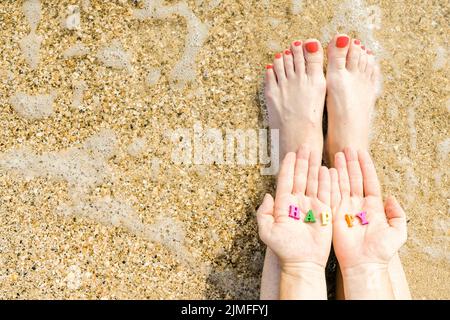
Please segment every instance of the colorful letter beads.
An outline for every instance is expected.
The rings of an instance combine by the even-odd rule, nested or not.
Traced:
[[[309,210],[304,220],[304,222],[309,222],[314,223],[316,222],[313,211],[311,210]]]
[[[300,218],[299,208],[297,206],[291,205],[289,207],[289,217],[290,217],[296,220],[299,220]]]
[[[322,225],[328,225],[331,219],[331,216],[329,212],[322,212],[321,215],[322,221]]]
[[[346,214],[345,217],[345,219],[347,223],[348,227],[352,227],[353,225],[354,218],[353,215]]]
[[[345,214],[345,220],[349,228],[354,226],[355,221],[355,217],[359,218],[361,222],[361,225],[366,225],[370,222],[367,219],[367,212],[362,211],[355,215]],[[296,220],[300,220],[300,211],[298,207],[294,205],[289,205],[289,217]],[[321,215],[322,225],[324,226],[328,225],[331,221],[332,217],[331,213],[327,212],[322,212]],[[311,223],[315,223],[316,221],[315,217],[314,212],[310,209],[306,214],[304,222]]]
[[[361,220],[361,224],[364,225],[368,224],[369,223],[366,218],[366,214],[368,214],[364,211],[361,212],[357,214],[356,213],[356,217],[357,217]]]

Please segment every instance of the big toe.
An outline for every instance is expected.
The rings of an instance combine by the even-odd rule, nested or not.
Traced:
[[[328,64],[330,69],[345,69],[346,66],[347,56],[349,48],[350,40],[349,36],[342,34],[337,34],[330,42],[327,49],[328,60]]]
[[[323,75],[323,49],[320,43],[317,39],[307,39],[304,44],[304,53],[306,64],[306,72],[308,76],[319,76]]]

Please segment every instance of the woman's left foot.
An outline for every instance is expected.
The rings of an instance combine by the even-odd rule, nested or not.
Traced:
[[[265,82],[265,95],[268,111],[270,129],[280,129],[280,148],[281,156],[288,152],[295,152],[303,144],[307,145],[314,151],[322,151],[323,143],[322,120],[326,89],[326,82],[323,70],[323,50],[319,41],[315,39],[309,39],[304,42],[296,41],[292,43],[291,48],[276,54],[273,64],[267,66]]]

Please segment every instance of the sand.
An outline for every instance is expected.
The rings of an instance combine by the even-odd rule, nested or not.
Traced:
[[[232,129],[261,129],[267,125],[260,101],[263,69],[276,51],[284,48],[293,40],[315,37],[326,43],[337,29],[358,37],[379,56],[384,79],[373,128],[372,151],[385,193],[397,195],[408,213],[409,239],[401,253],[414,299],[450,299],[449,136],[448,25],[449,5],[442,1],[209,1],[205,0],[154,2],[158,7],[156,11],[146,9],[144,1],[31,0],[26,2],[7,0],[0,3],[0,239],[0,298],[132,299],[163,298],[257,298],[264,250],[258,238],[254,213],[265,192],[273,190],[273,177],[260,175],[260,166],[249,163],[174,164],[172,152],[174,145],[170,133],[178,129],[192,130],[197,123],[205,128]],[[24,98],[31,101],[27,108],[22,102]],[[23,98],[19,104],[14,98],[18,94]]]

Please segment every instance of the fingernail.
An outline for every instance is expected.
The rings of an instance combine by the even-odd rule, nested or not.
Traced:
[[[291,53],[291,51],[287,49],[287,50],[284,51],[285,55],[290,55]]]
[[[354,44],[359,45],[360,45],[361,41],[357,39],[355,39],[354,42]]]
[[[298,46],[296,47],[301,46],[302,42],[300,41],[295,41],[294,44],[294,46]]]
[[[266,64],[266,69],[273,69],[273,65],[269,65],[271,64],[267,65]]]
[[[281,53],[277,53],[276,55],[275,53],[275,59],[279,59],[283,56],[282,55]]]
[[[310,42],[305,44],[305,46],[306,50],[310,53],[314,53],[318,51],[318,44],[315,40],[314,42]]]
[[[362,50],[365,50],[365,46],[363,44],[361,47]]]
[[[346,36],[339,36],[336,40],[336,47],[341,48],[343,48],[347,46],[349,41],[349,38]]]

